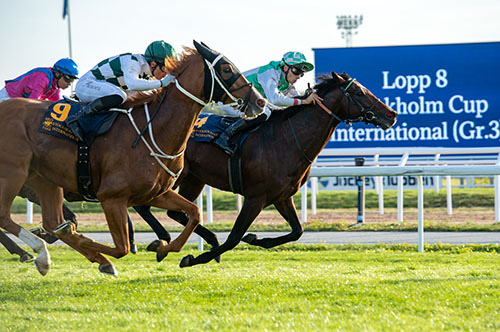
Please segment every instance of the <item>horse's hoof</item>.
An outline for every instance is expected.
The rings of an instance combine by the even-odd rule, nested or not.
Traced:
[[[251,244],[256,240],[257,240],[257,236],[254,234],[250,233],[246,235],[242,238],[241,242],[242,241],[246,243]]]
[[[28,263],[34,261],[35,257],[31,254],[26,252],[27,253],[22,254],[19,259],[21,263]]]
[[[44,276],[48,273],[50,265],[41,262],[35,259],[34,264],[38,271],[42,276]]]
[[[114,276],[117,276],[117,272],[114,266],[115,265],[109,264],[104,264],[99,266],[99,271],[102,273]]]
[[[52,244],[56,242],[59,238],[55,235],[51,234],[47,232],[44,232],[39,235],[38,236],[44,240],[49,244]]]
[[[132,254],[136,254],[137,252],[137,246],[135,244],[131,244],[130,247],[130,251]]]
[[[168,256],[168,252],[166,253],[157,253],[156,256],[157,262],[161,262],[164,258]]]
[[[219,255],[220,256],[217,256],[213,259],[218,263],[222,262],[221,261],[221,256]]]
[[[188,267],[192,265],[191,262],[194,258],[194,256],[192,255],[187,255],[181,259],[181,261],[179,265],[181,268]]]
[[[72,222],[68,221],[66,222],[65,222],[56,227],[53,231],[53,233],[60,237],[61,236],[63,236],[72,232],[72,227],[74,227],[74,225]]]
[[[155,240],[152,242],[146,247],[147,251],[156,252],[157,252],[157,250],[161,244],[161,240]]]

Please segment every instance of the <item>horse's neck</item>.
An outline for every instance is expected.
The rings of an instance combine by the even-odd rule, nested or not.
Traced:
[[[298,142],[306,155],[312,160],[318,156],[322,149],[326,146],[339,122],[318,107],[313,105],[307,105],[305,108],[290,118],[291,121],[296,133]],[[293,147],[297,144],[293,136],[288,138]],[[289,127],[288,121],[286,121],[285,126]]]

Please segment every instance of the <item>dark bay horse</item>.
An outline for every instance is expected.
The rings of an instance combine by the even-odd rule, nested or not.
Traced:
[[[60,239],[82,254],[92,262],[97,262],[101,272],[115,275],[116,271],[112,263],[105,255],[120,258],[129,252],[127,217],[127,207],[137,205],[157,206],[163,209],[186,212],[189,220],[186,227],[176,240],[158,248],[158,252],[180,251],[195,227],[199,224],[200,212],[197,206],[170,189],[183,168],[183,154],[191,131],[202,107],[198,104],[209,101],[212,96],[215,101],[231,102],[252,115],[262,112],[266,102],[232,63],[221,54],[195,42],[196,50],[185,48],[183,54],[168,65],[168,71],[176,77],[175,83],[149,96],[140,96],[134,101],[126,103],[128,117],[120,114],[110,131],[96,139],[89,151],[92,177],[92,189],[102,206],[115,247],[100,244],[75,231],[74,223],[64,223],[62,211],[63,191],[78,193],[75,167],[77,152],[75,144],[57,137],[38,132],[41,120],[50,102],[25,99],[10,99],[0,104],[0,165],[0,227],[20,238],[38,254],[34,264],[43,276],[49,271],[50,259],[45,242],[18,225],[10,218],[10,209],[14,198],[24,184],[35,190],[40,200],[43,226],[47,231],[56,233]],[[149,135],[140,135],[141,139],[135,148],[131,146],[138,136],[139,128],[149,129]],[[145,106],[146,101],[152,111],[151,120]]]
[[[212,249],[195,258],[191,255],[184,257],[179,266],[184,267],[208,262],[236,246],[241,240],[253,245],[269,248],[299,239],[303,232],[292,197],[307,180],[312,162],[328,142],[338,124],[342,122],[348,123],[361,121],[379,126],[385,130],[391,127],[396,121],[397,113],[383,103],[359,83],[345,74],[339,75],[332,73],[332,77],[322,77],[320,83],[315,86],[318,95],[323,98],[323,105],[307,105],[293,106],[284,110],[274,111],[271,117],[259,128],[250,134],[242,147],[241,158],[244,203],[226,242],[219,246],[214,234],[199,224],[195,231],[212,245]],[[193,202],[199,196],[205,184],[226,191],[231,191],[228,175],[228,155],[215,144],[190,140],[185,155],[185,167],[181,176],[176,183],[182,196]],[[272,203],[291,227],[291,233],[274,238],[258,238],[253,234],[244,235],[251,224],[263,209]],[[166,232],[155,218],[142,211],[142,215],[160,237]],[[185,214],[169,210],[168,215],[184,225],[188,222]],[[153,250],[162,242],[158,240],[149,245],[148,250]]]

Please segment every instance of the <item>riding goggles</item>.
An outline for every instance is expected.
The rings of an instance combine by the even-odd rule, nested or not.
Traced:
[[[303,68],[306,66],[296,65],[291,67],[291,72],[295,75],[299,76],[303,76],[305,71],[307,71]]]

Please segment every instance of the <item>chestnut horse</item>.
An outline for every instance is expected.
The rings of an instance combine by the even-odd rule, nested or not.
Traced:
[[[76,172],[77,150],[75,144],[57,137],[40,133],[38,129],[45,111],[51,102],[25,99],[10,99],[0,104],[0,165],[0,227],[19,237],[38,254],[34,264],[42,275],[47,274],[50,264],[50,258],[45,242],[18,225],[10,218],[10,208],[15,197],[24,184],[34,189],[40,199],[43,226],[47,231],[56,233],[60,239],[82,254],[92,262],[98,262],[100,272],[116,275],[116,271],[112,263],[105,255],[120,258],[129,252],[127,217],[127,207],[143,204],[186,213],[189,220],[186,227],[176,240],[167,245],[158,247],[158,252],[180,251],[195,227],[199,224],[200,212],[197,206],[170,189],[183,168],[183,155],[190,133],[201,110],[199,103],[211,102],[211,98],[239,106],[249,114],[254,115],[264,110],[265,101],[232,63],[222,55],[194,41],[197,50],[186,48],[181,56],[168,65],[168,71],[176,77],[175,83],[149,96],[141,96],[134,102],[127,102],[123,107],[130,107],[126,116],[120,114],[109,132],[96,138],[89,151],[92,177],[92,189],[102,206],[115,247],[100,244],[75,231],[74,223],[64,223],[62,211],[63,191],[78,193]],[[142,140],[135,147],[131,145],[137,138],[140,128],[149,129],[149,135],[139,134]],[[150,118],[145,105],[147,101],[150,109],[157,109]]]
[[[244,203],[226,242],[219,246],[215,234],[200,225],[194,231],[212,245],[212,249],[195,258],[191,255],[184,257],[179,266],[184,267],[208,262],[234,247],[242,240],[252,245],[269,248],[299,239],[303,232],[292,197],[307,180],[312,163],[330,139],[337,125],[342,122],[349,123],[362,121],[379,126],[385,130],[393,126],[396,121],[397,113],[379,100],[367,89],[346,74],[338,75],[332,72],[332,77],[323,76],[320,83],[315,86],[318,95],[324,99],[321,105],[300,105],[273,112],[271,116],[261,127],[249,134],[241,149],[241,170],[242,174]],[[179,194],[193,202],[197,198],[206,184],[225,191],[231,191],[228,174],[228,155],[214,144],[189,140],[185,156],[185,168],[175,186],[179,186]],[[244,235],[251,224],[263,209],[272,204],[291,227],[291,233],[280,237],[259,239],[253,234]],[[166,232],[158,221],[151,215],[146,207],[137,209],[161,239],[165,237]],[[188,220],[185,214],[173,211],[168,211],[169,216],[185,226]],[[148,250],[155,250],[163,241],[157,240],[148,246]],[[157,254],[159,261],[164,257]]]

